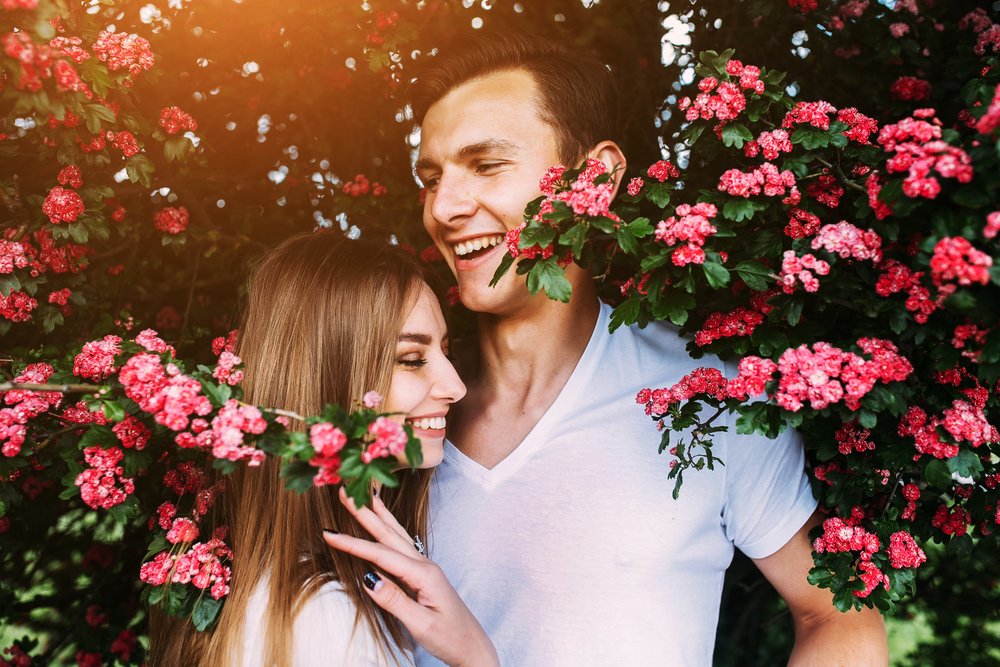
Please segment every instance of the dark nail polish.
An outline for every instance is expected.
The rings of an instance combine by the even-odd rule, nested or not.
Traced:
[[[379,493],[379,491],[377,487],[373,487],[373,489],[372,493],[373,497],[377,497]]]
[[[364,585],[370,590],[375,591],[379,588],[383,581],[380,576],[374,572],[369,572],[364,575],[363,580]]]
[[[339,535],[339,531],[337,531],[331,528],[322,528],[323,532],[328,533],[335,535]]]

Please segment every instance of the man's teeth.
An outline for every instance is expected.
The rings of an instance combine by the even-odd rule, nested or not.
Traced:
[[[428,418],[423,418],[409,421],[416,429],[433,430],[445,429],[446,424],[446,417],[432,417]]]
[[[475,239],[454,244],[454,251],[457,256],[463,256],[477,250],[495,246],[504,241],[504,235],[497,235],[480,237]]]

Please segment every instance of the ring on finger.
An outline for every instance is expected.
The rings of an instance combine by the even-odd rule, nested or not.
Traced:
[[[425,547],[419,535],[415,535],[413,541],[413,545],[417,552],[421,555],[425,555]]]

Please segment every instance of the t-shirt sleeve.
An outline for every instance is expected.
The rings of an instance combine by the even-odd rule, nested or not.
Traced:
[[[805,457],[800,435],[792,429],[787,429],[773,440],[759,434],[745,435],[736,433],[735,418],[731,416],[724,459],[726,479],[726,496],[723,508],[723,520],[727,535],[734,545],[750,558],[758,559],[770,556],[786,544],[805,523],[817,507],[805,470]]]

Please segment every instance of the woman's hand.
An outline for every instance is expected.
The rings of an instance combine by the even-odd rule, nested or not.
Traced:
[[[414,542],[377,496],[372,497],[372,508],[357,508],[341,487],[340,500],[357,520],[374,538],[374,542],[324,530],[323,537],[329,546],[366,560],[405,583],[415,594],[411,597],[392,581],[372,571],[364,577],[365,589],[379,606],[396,617],[409,630],[415,641],[434,656],[453,667],[499,666],[499,660],[495,648],[483,629],[437,565],[417,551]]]

